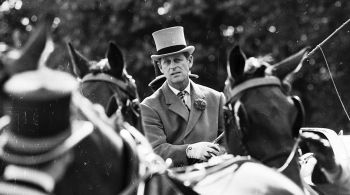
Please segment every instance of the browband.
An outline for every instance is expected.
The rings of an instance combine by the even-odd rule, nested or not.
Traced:
[[[128,84],[109,75],[105,73],[101,73],[95,74],[90,73],[85,76],[84,77],[82,80],[83,84],[84,82],[95,81],[103,81],[112,83],[117,85],[122,89],[126,91],[128,91]]]
[[[243,91],[248,89],[260,86],[265,86],[272,85],[281,86],[281,82],[277,77],[273,76],[268,76],[270,77],[257,78],[251,79],[244,82],[232,88],[226,90],[227,97],[231,97],[230,98],[227,102],[229,102],[239,94]]]

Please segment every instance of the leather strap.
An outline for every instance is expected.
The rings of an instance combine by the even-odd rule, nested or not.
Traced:
[[[82,80],[83,84],[84,82],[95,81],[103,81],[115,84],[116,85],[122,89],[126,91],[128,91],[128,84],[125,82],[121,80],[117,79],[112,76],[109,75],[105,73],[100,73],[94,74],[90,73],[85,76],[84,77]]]
[[[250,79],[232,88],[228,89],[227,88],[226,94],[227,94],[226,96],[231,98],[226,102],[231,102],[235,97],[243,91],[247,90],[248,89],[256,87],[261,86],[275,85],[280,87],[281,86],[281,82],[280,81],[277,77],[271,76],[267,77]]]

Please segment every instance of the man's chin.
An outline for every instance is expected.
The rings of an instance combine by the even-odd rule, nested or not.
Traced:
[[[183,82],[184,80],[184,79],[183,75],[177,74],[173,75],[172,74],[170,78],[172,82]]]
[[[171,83],[176,84],[180,84],[185,82],[186,80],[186,79],[180,76],[178,77],[172,77],[170,80]]]

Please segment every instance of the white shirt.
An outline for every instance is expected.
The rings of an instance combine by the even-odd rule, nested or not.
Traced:
[[[190,81],[187,86],[184,90],[185,91],[188,93],[185,93],[184,100],[188,108],[191,109],[191,105],[190,90]],[[168,84],[169,87],[174,93],[176,95],[181,91],[173,87]]]

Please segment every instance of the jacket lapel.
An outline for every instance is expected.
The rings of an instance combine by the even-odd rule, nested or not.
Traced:
[[[205,98],[204,94],[200,91],[195,83],[191,81],[191,111],[188,124],[186,128],[185,134],[184,137],[186,137],[193,129],[193,128],[199,119],[201,115],[203,112],[203,110],[200,110],[194,107],[194,101],[197,99],[205,99]]]
[[[162,86],[162,90],[165,98],[166,103],[168,106],[169,110],[170,110],[179,115],[186,121],[190,120],[189,119],[189,112],[186,107],[182,102],[174,93],[169,87],[167,83],[168,82],[164,82]]]

